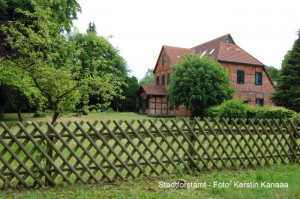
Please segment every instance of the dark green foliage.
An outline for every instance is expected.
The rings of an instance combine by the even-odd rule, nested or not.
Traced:
[[[88,70],[92,70],[96,68],[103,72],[108,72],[120,77],[124,78],[127,74],[128,70],[127,69],[126,61],[119,55],[119,51],[114,47],[112,45],[107,39],[101,36],[97,36],[94,32],[88,32],[84,34],[77,32],[69,35],[69,40],[75,42],[77,46],[82,48],[82,52],[80,54],[77,58],[80,62],[82,64],[82,68]]]
[[[197,116],[201,114],[205,108],[221,104],[223,101],[232,99],[235,90],[231,87],[230,80],[228,76],[228,71],[224,68],[221,65],[211,58],[205,57],[201,58],[199,55],[189,54],[183,57],[182,56],[182,61],[180,61],[176,67],[176,69],[171,75],[171,82],[168,89],[168,94],[170,99],[173,104],[178,105],[184,105],[194,110],[194,116]]]
[[[249,109],[247,111],[247,118],[261,118],[262,116],[262,114],[263,116],[265,112],[271,110],[271,108],[270,107],[262,106],[249,106]]]
[[[296,114],[294,111],[283,108],[284,107],[274,108],[257,106],[256,107],[252,107],[248,109],[247,116],[248,118],[263,119],[289,119],[293,118]]]
[[[154,79],[154,74],[152,69],[148,69],[144,76],[140,81],[139,84],[142,85],[149,85],[153,83]]]
[[[265,66],[265,67],[273,82],[277,82],[279,77],[279,74],[280,70],[272,66]]]
[[[35,4],[41,6],[52,9],[52,13],[51,17],[60,25],[61,29],[66,29],[64,30],[70,31],[72,23],[72,20],[77,19],[77,12],[80,12],[81,10],[79,3],[75,0],[59,0],[55,1],[35,0],[0,0],[0,20],[7,21],[18,21],[24,24],[32,24],[35,19],[31,18],[27,16],[22,13],[18,12],[17,8],[25,11],[33,12]]]
[[[126,77],[125,79],[125,83],[129,86],[123,88],[123,93],[122,93],[125,98],[126,99],[120,100],[120,110],[123,111],[129,111],[133,112],[137,111],[138,96],[137,94],[139,87],[138,81],[136,77],[132,76],[133,77]]]
[[[282,66],[282,70],[279,77],[278,84],[275,88],[276,88],[276,93],[274,93],[272,97],[272,101],[278,106],[282,106],[300,113],[300,30],[298,33],[298,38],[295,42],[291,51],[287,53],[283,62]]]
[[[298,113],[294,115],[293,118],[293,119],[298,120],[300,121],[300,113]]]
[[[29,0],[10,0],[6,1],[4,0],[0,0],[0,6],[1,4],[0,11],[0,19],[4,21],[18,21],[24,24],[33,24],[34,19],[27,16],[22,13],[18,12],[17,8],[25,11],[34,12],[34,5],[42,6],[51,8],[52,12],[52,18],[57,21],[57,22],[62,27],[69,32],[72,24],[72,20],[77,19],[77,12],[80,12],[81,10],[79,3],[75,0],[71,0],[65,1],[61,0],[55,1],[49,1],[35,0],[37,1]]]
[[[87,33],[88,32],[92,32],[96,34],[97,34],[96,27],[96,25],[92,22],[91,21],[88,25]]]
[[[210,107],[204,110],[203,117],[206,117],[215,118],[219,117],[219,110],[220,106],[213,106],[211,107]]]
[[[115,111],[110,107],[104,112],[109,113],[114,113]]]
[[[252,106],[244,103],[244,101],[239,99],[234,99],[223,102],[221,105],[212,107],[205,109],[203,117],[207,117],[230,118],[244,118],[265,119],[296,119],[300,117],[294,112],[294,111],[283,108],[284,107],[275,108],[264,106]]]
[[[226,101],[220,105],[218,109],[219,111],[219,112],[218,116],[224,118],[246,118],[247,116],[248,105],[243,102],[245,101],[238,99],[233,99]]]
[[[46,113],[44,111],[40,110],[36,111],[33,115],[33,117],[46,117]]]

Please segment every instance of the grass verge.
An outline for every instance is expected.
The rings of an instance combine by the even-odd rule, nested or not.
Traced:
[[[19,190],[11,189],[4,191],[0,191],[0,197],[7,198],[95,198],[231,198],[300,198],[300,164],[293,165],[276,165],[269,167],[250,169],[246,169],[214,171],[204,172],[192,174],[185,174],[179,171],[175,174],[167,176],[155,177],[148,178],[142,177],[134,180],[124,181],[118,181],[113,183],[90,185],[61,185],[54,188],[48,188],[33,190],[29,190],[23,189]],[[160,188],[160,182],[172,183],[179,179],[183,179],[188,183],[206,183],[207,187],[196,188],[192,189]],[[268,188],[260,186],[261,182],[276,183],[288,183],[288,188]],[[257,183],[260,185],[256,188],[240,188],[234,187],[234,182],[247,183]],[[218,186],[214,186],[214,182],[223,183],[229,183],[232,182],[228,188],[222,188]]]

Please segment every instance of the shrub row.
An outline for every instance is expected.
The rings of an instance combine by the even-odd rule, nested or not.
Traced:
[[[297,113],[291,110],[281,107],[276,108],[263,106],[251,106],[247,104],[245,104],[243,100],[237,99],[231,99],[233,100],[226,101],[221,104],[221,105],[208,108],[204,110],[203,116],[206,117],[230,118],[243,118],[266,119],[295,119],[300,120],[300,113],[297,114]]]

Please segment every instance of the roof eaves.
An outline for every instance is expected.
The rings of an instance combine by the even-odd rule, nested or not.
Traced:
[[[264,64],[250,54],[246,51],[236,44],[235,45],[243,51],[254,59],[262,65],[264,66]]]
[[[240,62],[227,60],[217,59],[217,61],[225,62],[232,63],[247,64],[257,66],[264,66],[264,64],[257,64],[246,62]]]

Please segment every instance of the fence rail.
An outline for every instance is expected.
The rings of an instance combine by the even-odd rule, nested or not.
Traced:
[[[52,124],[48,123],[0,123],[0,186],[5,187],[38,187],[57,184],[63,181],[70,183],[97,183],[105,181],[113,181],[119,179],[129,179],[141,176],[169,174],[175,171],[183,170],[187,172],[234,167],[248,167],[261,166],[282,163],[299,163],[300,149],[300,121],[288,120],[216,119],[201,119],[189,120],[184,118],[176,120],[172,119],[119,121],[114,120],[89,122],[64,122]]]

